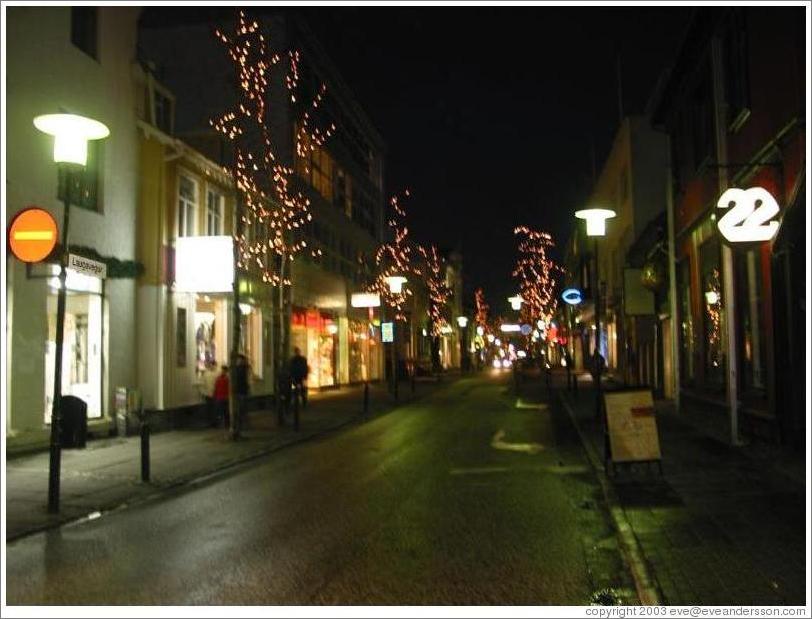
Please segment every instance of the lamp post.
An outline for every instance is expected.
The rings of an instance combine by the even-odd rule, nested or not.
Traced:
[[[397,365],[396,348],[398,336],[398,331],[395,327],[396,317],[393,316],[392,324],[393,328],[393,340],[391,344],[392,383],[393,387],[393,394],[396,401],[398,398],[398,386]],[[401,275],[393,275],[385,278],[391,294],[402,294],[403,290],[403,285],[407,282],[407,278]]]
[[[57,293],[57,313],[54,381],[51,422],[48,497],[48,512],[58,514],[60,497],[61,441],[62,359],[65,315],[66,311],[66,273],[68,257],[68,238],[70,215],[70,195],[73,185],[73,171],[85,168],[87,161],[87,141],[106,138],[110,131],[103,123],[84,117],[71,114],[49,114],[35,117],[33,121],[35,127],[42,132],[54,136],[53,159],[64,179],[62,240],[62,249],[60,259],[59,286]]]
[[[576,218],[586,220],[586,235],[594,238],[595,278],[595,286],[594,290],[595,300],[595,325],[596,329],[595,350],[593,357],[595,366],[594,370],[596,389],[596,419],[600,419],[601,415],[602,385],[602,366],[600,352],[601,329],[600,324],[601,297],[600,292],[598,246],[598,238],[606,235],[606,220],[616,216],[615,211],[609,209],[593,208],[580,210],[575,213]]]
[[[465,372],[467,364],[465,362],[466,358],[465,336],[465,332],[468,322],[468,318],[462,315],[457,317],[457,322],[460,329],[460,366],[461,372]]]
[[[508,300],[511,305],[512,309],[517,311],[521,310],[521,306],[524,301],[524,299],[518,294],[508,298]]]

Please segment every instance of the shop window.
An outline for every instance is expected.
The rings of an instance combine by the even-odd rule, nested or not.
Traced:
[[[96,140],[87,141],[87,159],[85,167],[75,167],[68,172],[63,166],[58,166],[58,180],[57,197],[63,202],[67,199],[71,205],[94,211],[100,211],[99,198],[99,183],[103,150],[102,141]]]
[[[206,233],[210,236],[217,236],[223,234],[223,209],[224,199],[223,195],[213,189],[209,188],[207,191],[207,218]]]
[[[89,419],[102,417],[102,355],[103,327],[101,281],[95,278],[83,277],[68,271],[66,306],[63,340],[62,375],[61,394],[76,396],[86,402]],[[44,422],[50,424],[53,401],[54,371],[56,348],[57,291],[60,282],[49,280],[49,293],[47,299],[48,333],[45,358],[45,383]]]
[[[178,236],[194,236],[196,231],[197,195],[197,182],[190,177],[184,175],[180,175],[178,189]]]
[[[754,249],[746,252],[741,260],[736,260],[736,285],[739,302],[737,313],[740,318],[741,351],[740,355],[741,367],[741,377],[743,392],[756,396],[763,395],[766,385],[766,328],[762,306],[763,300],[763,277],[760,250]]]
[[[680,325],[679,331],[681,374],[682,382],[688,385],[692,385],[694,381],[694,365],[695,337],[693,320],[691,308],[691,290],[690,259],[686,258],[679,265],[677,270],[678,280],[679,313]]]
[[[707,387],[722,389],[725,383],[725,357],[723,345],[724,319],[724,312],[720,265],[720,246],[717,237],[703,243],[700,249],[700,263],[701,303],[703,308],[704,382]]]
[[[256,377],[261,378],[263,374],[262,328],[262,314],[260,309],[253,305],[242,303],[240,306],[241,320],[240,339],[240,344],[239,348],[240,352],[246,356],[250,369],[250,375]]]
[[[94,59],[98,60],[97,50],[98,46],[98,8],[89,6],[76,6],[71,8],[71,43],[86,54]]]

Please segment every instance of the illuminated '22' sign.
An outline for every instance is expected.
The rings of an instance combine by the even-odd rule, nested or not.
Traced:
[[[562,298],[567,304],[574,305],[580,304],[582,302],[583,298],[581,291],[575,288],[570,288],[563,291]]]
[[[718,230],[727,241],[733,243],[755,243],[768,241],[772,239],[778,231],[779,222],[772,219],[779,213],[779,207],[774,197],[766,189],[759,187],[753,187],[748,189],[732,188],[728,189],[722,194],[717,203],[717,209],[726,209],[724,215],[719,218],[717,224]]]

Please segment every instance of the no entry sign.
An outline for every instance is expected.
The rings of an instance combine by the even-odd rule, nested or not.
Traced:
[[[13,254],[20,260],[27,263],[39,262],[48,256],[56,245],[57,239],[57,225],[52,215],[43,209],[37,208],[28,208],[17,214],[10,224],[8,238],[9,246]]]

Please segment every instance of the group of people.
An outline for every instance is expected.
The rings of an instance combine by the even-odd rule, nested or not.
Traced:
[[[307,379],[309,372],[309,367],[306,359],[297,346],[292,357],[283,367],[280,372],[280,395],[283,399],[286,409],[291,401],[291,394],[301,398],[302,406],[306,406],[307,400]],[[219,373],[213,379],[213,383],[203,378],[203,395],[213,413],[213,425],[221,425],[228,429],[230,422],[229,406],[230,388],[230,377],[229,366],[222,365]],[[241,418],[244,407],[244,401],[250,392],[250,384],[251,368],[245,355],[241,354],[237,356],[235,372],[235,391],[237,409]],[[209,364],[209,368],[213,370],[216,364]]]

